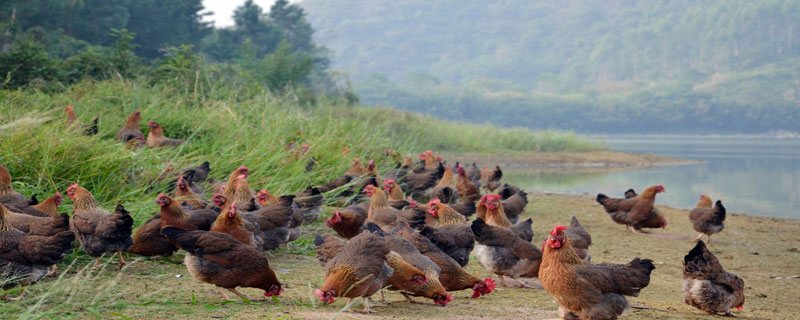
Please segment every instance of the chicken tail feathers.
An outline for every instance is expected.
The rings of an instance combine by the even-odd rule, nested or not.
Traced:
[[[599,193],[596,198],[596,201],[601,204],[604,204],[605,200],[609,199],[609,197],[604,194],[600,193]]]
[[[725,220],[726,216],[726,209],[722,204],[720,200],[717,200],[715,204],[716,212],[714,216],[714,222],[718,224],[723,222]]]
[[[381,227],[376,224],[372,222],[368,222],[365,227],[365,229],[369,232],[374,233],[382,237],[386,236],[385,235],[384,232],[381,228]]]

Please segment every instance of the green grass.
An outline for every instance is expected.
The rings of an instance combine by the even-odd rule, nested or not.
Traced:
[[[394,166],[391,159],[383,156],[383,149],[393,148],[403,153],[417,153],[425,150],[467,152],[577,151],[594,150],[600,147],[566,133],[548,132],[538,133],[520,129],[503,129],[446,122],[410,113],[384,109],[347,106],[335,100],[323,99],[314,107],[303,104],[293,94],[277,95],[266,92],[245,97],[226,87],[216,87],[200,99],[193,95],[185,95],[170,88],[150,85],[143,81],[112,80],[99,82],[85,81],[61,93],[47,94],[36,91],[0,91],[0,163],[10,170],[16,190],[28,196],[38,193],[40,201],[59,189],[63,193],[68,185],[77,182],[92,192],[102,207],[111,211],[116,203],[124,204],[139,225],[158,210],[153,201],[163,186],[155,180],[168,160],[178,168],[194,166],[206,160],[211,163],[212,177],[223,180],[236,166],[247,165],[251,170],[250,184],[255,188],[266,188],[276,194],[294,193],[310,185],[322,184],[343,173],[349,165],[350,158],[375,159],[380,168],[387,169]],[[84,269],[91,259],[76,250],[60,265],[70,276],[48,281],[30,288],[36,298],[3,309],[24,318],[85,316],[114,314],[120,293],[112,289],[116,278],[106,273],[96,274]],[[159,121],[168,137],[188,139],[178,148],[128,150],[112,138],[135,108],[142,111],[142,131],[147,133],[146,121]],[[65,105],[74,105],[81,124],[99,118],[99,135],[86,137],[67,129],[64,122]],[[297,157],[283,149],[290,140],[311,145],[310,153]],[[307,237],[288,253],[306,255],[314,248]],[[310,172],[305,171],[306,164],[312,156],[319,164]],[[70,212],[73,204],[66,198],[60,212]],[[341,152],[346,145],[351,150],[348,156]],[[108,291],[94,296],[95,288]]]

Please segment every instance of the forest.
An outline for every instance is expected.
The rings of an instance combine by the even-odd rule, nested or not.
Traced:
[[[758,133],[780,130],[800,132],[800,22],[800,2],[793,0],[763,1],[532,1],[510,0],[489,2],[421,1],[306,0],[299,3],[309,14],[309,21],[317,28],[316,40],[330,49],[333,68],[349,75],[360,98],[366,102],[416,111],[456,120],[481,121],[497,125],[570,130],[588,133]]]

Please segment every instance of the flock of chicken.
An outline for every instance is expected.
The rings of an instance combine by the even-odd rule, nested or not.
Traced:
[[[284,289],[261,251],[275,249],[299,238],[301,225],[315,221],[321,213],[323,197],[342,199],[343,207],[333,211],[324,224],[337,234],[316,235],[317,258],[325,270],[324,283],[313,293],[326,305],[338,297],[352,300],[362,296],[366,313],[370,311],[369,298],[383,289],[398,291],[411,302],[413,297],[424,297],[443,307],[453,299],[449,292],[471,289],[473,299],[491,293],[497,286],[492,278],[481,279],[463,270],[473,254],[482,267],[497,275],[503,286],[508,277],[524,286],[529,286],[518,278],[538,277],[543,288],[559,303],[559,315],[565,319],[615,319],[629,306],[624,296],[635,296],[648,285],[654,266],[651,260],[635,258],[626,264],[592,264],[589,249],[593,239],[574,215],[568,226],[556,226],[540,246],[533,245],[532,219],[518,221],[529,201],[524,190],[501,182],[502,169],[476,166],[446,165],[442,158],[426,150],[418,163],[392,152],[386,154],[399,160],[397,168],[380,174],[373,160],[365,166],[356,158],[344,175],[323,186],[309,187],[296,195],[274,196],[266,190],[254,191],[247,182],[250,171],[245,165],[235,169],[223,183],[211,180],[209,162],[162,176],[174,189],[171,196],[161,192],[154,200],[161,210],[133,232],[133,219],[121,204],[112,213],[98,207],[90,191],[74,183],[65,191],[73,203],[73,214],[57,213],[64,197],[58,192],[40,203],[13,190],[9,171],[0,165],[0,270],[4,288],[30,285],[57,271],[56,266],[77,240],[87,255],[98,259],[105,253],[118,254],[120,267],[125,266],[124,252],[150,257],[168,257],[180,249],[186,252],[184,263],[195,279],[215,285],[226,301],[231,299],[225,290],[252,301],[236,287],[262,288],[266,297],[279,296]],[[700,238],[722,231],[726,211],[719,200],[712,208],[711,200],[704,195],[689,217],[698,233],[697,244],[684,258],[684,301],[708,313],[733,315],[729,309],[743,307],[743,280],[725,270]],[[638,194],[629,189],[625,198],[612,198],[599,193],[597,199],[614,221],[641,233],[643,228],[666,227],[666,219],[654,206],[656,194],[664,191],[664,186],[653,186]],[[152,121],[147,122],[151,130],[146,141],[139,130],[140,112],[135,111],[116,139],[154,147],[176,145],[182,141],[164,137],[162,128]],[[73,107],[67,108],[67,124],[76,127]],[[207,204],[203,193],[214,194]],[[79,127],[91,135],[92,127]],[[430,199],[422,204],[414,199]]]

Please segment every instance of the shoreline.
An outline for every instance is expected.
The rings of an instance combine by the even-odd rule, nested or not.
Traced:
[[[605,150],[598,151],[574,152],[542,152],[499,155],[481,154],[446,154],[446,158],[466,164],[476,162],[479,166],[488,165],[498,165],[504,169],[516,170],[525,169],[567,169],[571,170],[584,169],[624,169],[629,168],[633,169],[650,168],[678,165],[697,164],[704,163],[704,161],[669,157],[650,154]]]

